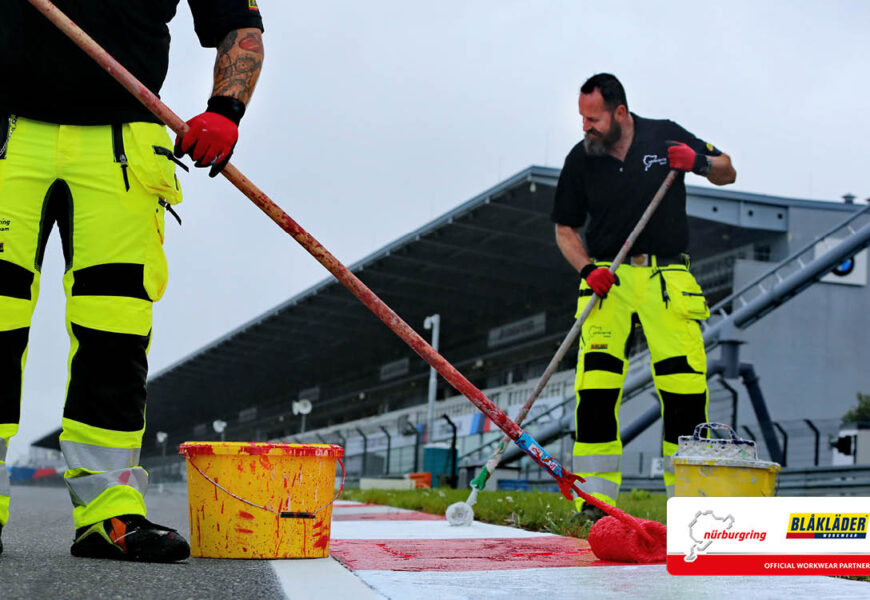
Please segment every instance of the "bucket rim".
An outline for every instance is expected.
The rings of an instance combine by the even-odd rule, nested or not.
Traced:
[[[211,455],[226,456],[246,456],[257,455],[302,457],[317,457],[340,458],[344,457],[344,447],[333,444],[295,443],[261,442],[218,442],[188,441],[179,445],[178,453],[187,457]]]
[[[751,468],[776,472],[781,471],[782,467],[777,463],[768,461],[756,460],[746,460],[725,458],[703,457],[685,457],[673,456],[672,461],[675,466],[679,465],[684,466],[703,466],[726,467]]]

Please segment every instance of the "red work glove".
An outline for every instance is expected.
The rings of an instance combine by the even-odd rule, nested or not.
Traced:
[[[618,284],[618,280],[610,270],[591,263],[584,267],[580,273],[581,277],[586,281],[595,294],[602,298],[606,297],[608,292],[614,284]]]
[[[690,171],[700,175],[705,176],[709,173],[711,166],[709,161],[706,155],[697,153],[689,146],[685,143],[669,141],[668,160],[670,168],[685,171]]]
[[[229,161],[238,138],[238,125],[245,110],[245,104],[233,98],[221,96],[215,96],[209,100],[207,110],[186,122],[190,129],[182,136],[177,136],[174,153],[178,159],[188,153],[195,161],[195,167],[210,167],[209,176],[214,177],[221,172]]]

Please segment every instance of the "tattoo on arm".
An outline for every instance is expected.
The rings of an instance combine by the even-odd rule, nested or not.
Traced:
[[[230,31],[217,47],[217,57],[214,69],[214,86],[212,95],[229,96],[237,99],[247,104],[250,100],[262,66],[264,54],[261,32],[254,27]]]

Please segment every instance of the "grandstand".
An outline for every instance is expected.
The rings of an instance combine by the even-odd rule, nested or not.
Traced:
[[[149,410],[143,457],[152,462],[180,442],[195,439],[328,441],[345,445],[353,474],[400,474],[418,467],[417,444],[450,437],[451,429],[445,419],[430,433],[424,431],[429,367],[338,283],[328,278],[149,378]],[[441,353],[498,404],[514,414],[573,322],[578,279],[557,250],[549,215],[560,170],[533,165],[349,267],[419,332],[427,315],[441,315]],[[741,359],[751,361],[761,378],[770,413],[785,441],[791,431],[791,452],[796,464],[814,459],[795,439],[813,434],[803,420],[821,423],[826,435],[836,432],[840,416],[854,403],[856,391],[870,391],[870,375],[861,358],[868,325],[867,250],[853,256],[850,270],[831,275],[745,331]],[[692,269],[713,305],[820,234],[863,209],[854,203],[819,202],[688,186],[687,210],[690,218]],[[459,429],[459,453],[469,460],[482,453],[471,451],[497,436],[474,407],[439,378],[436,416],[447,414]],[[744,434],[761,437],[755,415],[740,383],[718,377],[711,380],[711,417],[735,424]],[[569,354],[538,403],[538,423],[570,421],[575,356]],[[633,441],[625,460],[639,474],[649,473],[660,450],[660,425],[651,426]],[[630,423],[654,403],[648,392],[624,406],[620,423]],[[560,456],[570,455],[570,434],[549,445]],[[314,408],[309,415],[293,415],[292,403],[308,399]],[[56,432],[35,444],[56,448]],[[226,430],[218,435],[211,425],[216,419],[227,422]],[[819,464],[831,463],[826,439]],[[156,441],[156,432],[168,434],[163,444]]]

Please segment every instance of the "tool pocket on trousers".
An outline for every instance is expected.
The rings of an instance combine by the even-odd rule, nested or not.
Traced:
[[[710,315],[710,311],[703,293],[700,287],[691,273],[687,270],[675,269],[663,273],[674,309],[684,318],[692,320],[706,320]]]
[[[165,214],[163,206],[156,204],[154,215],[154,229],[148,240],[145,256],[144,275],[143,285],[150,299],[155,302],[161,299],[165,291],[168,280],[168,266],[163,248],[164,236],[164,218]]]
[[[176,204],[182,201],[182,191],[176,175],[176,160],[171,149],[171,142],[164,126],[153,123],[141,122],[135,122],[122,125],[123,159],[118,160],[116,143],[116,161],[120,162],[126,179],[127,168],[139,184],[147,191],[163,199],[170,204]],[[130,184],[125,180],[128,190]]]
[[[584,311],[594,292],[589,286],[587,282],[583,280],[580,285],[576,312],[574,317],[575,319],[579,318],[583,311]]]

